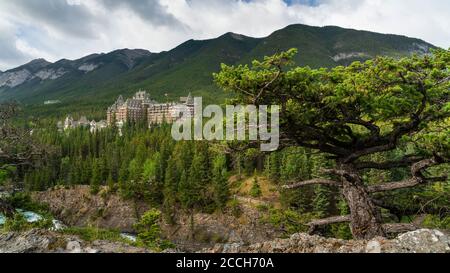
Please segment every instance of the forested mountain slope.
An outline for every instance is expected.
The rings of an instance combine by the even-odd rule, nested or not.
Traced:
[[[232,33],[228,33],[214,39],[197,41],[190,40],[167,52],[153,53],[140,49],[134,50],[126,49],[114,51],[106,54],[93,54],[77,60],[63,60],[53,63],[40,59],[14,69],[0,73],[0,100],[16,99],[27,104],[42,104],[46,100],[59,100],[66,104],[78,102],[79,106],[86,104],[102,107],[112,102],[118,94],[130,95],[141,87],[149,90],[156,99],[164,100],[167,93],[169,99],[173,99],[188,92],[204,96],[207,101],[221,101],[226,95],[214,85],[211,74],[218,71],[221,63],[231,64],[248,63],[255,59],[294,47],[299,49],[299,53],[295,60],[298,65],[317,67],[331,67],[348,64],[356,60],[364,60],[380,55],[399,57],[415,53],[422,54],[428,53],[434,46],[421,40],[402,36],[382,34],[335,27],[314,27],[303,25],[291,25],[264,38],[254,38]]]

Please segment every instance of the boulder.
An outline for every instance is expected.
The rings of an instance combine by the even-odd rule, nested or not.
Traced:
[[[450,237],[442,232],[438,230],[421,229],[415,231],[403,234],[397,237],[394,242],[395,246],[397,247],[392,250],[400,250],[397,252],[410,253],[450,253]]]

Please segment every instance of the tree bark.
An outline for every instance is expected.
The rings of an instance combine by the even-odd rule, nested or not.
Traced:
[[[371,239],[378,236],[386,236],[385,232],[383,228],[381,213],[372,201],[366,188],[364,185],[360,176],[354,168],[350,165],[342,165],[341,169],[347,174],[342,176],[342,192],[346,200],[350,210],[350,225],[352,233],[355,239]]]
[[[338,181],[334,181],[334,180],[318,178],[319,179],[313,179],[311,180],[298,182],[282,186],[283,189],[294,189],[310,185],[316,185],[320,184],[322,185],[337,186],[341,186],[341,185]]]
[[[394,234],[394,235],[406,232],[414,231],[418,229],[418,227],[413,224],[409,224],[405,223],[407,224],[384,224],[383,227],[386,233],[390,234]]]
[[[2,214],[7,217],[13,217],[15,211],[13,207],[9,203],[2,199],[0,199],[0,214]]]
[[[333,224],[349,222],[351,221],[351,219],[350,215],[346,215],[344,216],[339,216],[331,217],[323,219],[315,220],[311,222],[308,224],[310,228],[309,229],[309,234],[315,234],[315,233],[319,227],[328,225]]]

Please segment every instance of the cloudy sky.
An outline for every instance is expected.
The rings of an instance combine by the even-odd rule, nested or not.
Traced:
[[[74,59],[96,52],[107,52],[120,48],[143,48],[155,52],[168,50],[189,39],[204,39],[216,37],[229,31],[255,37],[262,37],[290,24],[299,23],[319,26],[331,25],[418,37],[441,47],[450,48],[450,1],[446,0],[263,0],[67,0],[0,0],[0,70],[6,70],[36,58],[44,58],[50,61],[55,61],[62,58]]]

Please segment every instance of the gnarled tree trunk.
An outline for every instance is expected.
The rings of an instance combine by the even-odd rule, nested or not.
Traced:
[[[378,236],[385,236],[385,232],[383,228],[381,213],[380,211],[372,201],[366,188],[364,185],[360,176],[351,166],[341,166],[344,171],[342,175],[342,193],[346,200],[350,210],[350,225],[353,236],[357,239],[371,239]]]
[[[0,198],[0,214],[2,214],[7,217],[13,217],[15,211],[13,207],[6,201]]]

